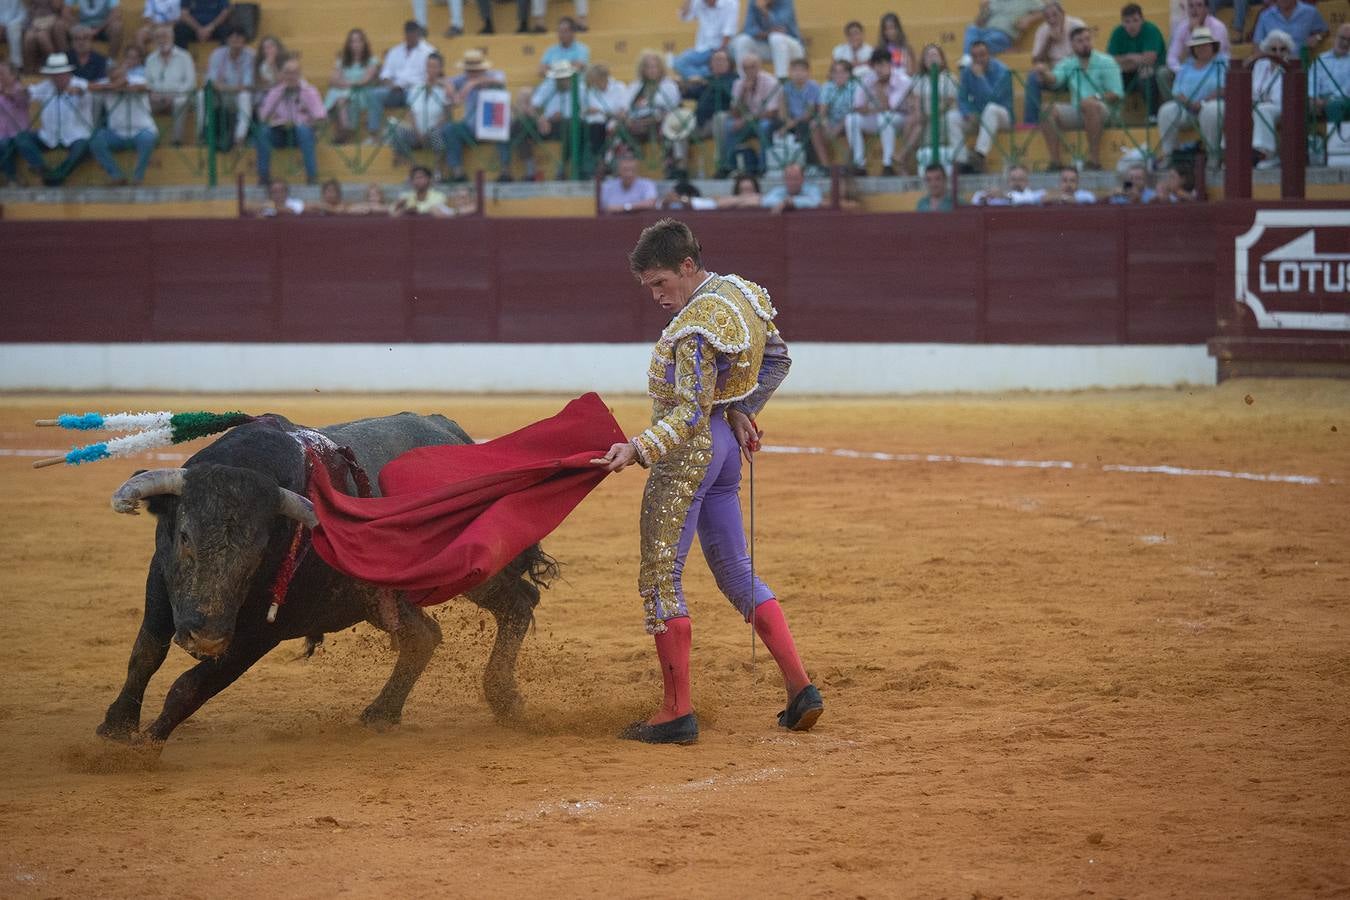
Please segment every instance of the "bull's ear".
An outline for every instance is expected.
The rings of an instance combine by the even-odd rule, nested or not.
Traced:
[[[165,494],[163,495],[153,495],[145,499],[145,507],[149,513],[157,517],[162,517],[170,513],[173,509],[179,498],[174,495]]]

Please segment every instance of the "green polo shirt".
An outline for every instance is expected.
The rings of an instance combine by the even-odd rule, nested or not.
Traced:
[[[1056,87],[1069,90],[1072,104],[1076,105],[1085,97],[1099,97],[1110,92],[1118,97],[1123,94],[1122,76],[1119,65],[1111,55],[1094,50],[1086,67],[1081,66],[1077,56],[1072,55],[1058,63],[1052,72]]]
[[[944,196],[940,203],[936,207],[932,205],[930,195],[925,195],[917,204],[916,211],[922,212],[945,211],[951,211],[954,209],[950,195]]]
[[[1106,52],[1115,58],[1122,55],[1149,52],[1157,54],[1155,65],[1165,63],[1167,48],[1163,34],[1157,26],[1150,22],[1144,21],[1138,35],[1132,38],[1121,24],[1112,31]]]

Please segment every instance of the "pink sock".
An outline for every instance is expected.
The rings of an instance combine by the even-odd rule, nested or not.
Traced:
[[[692,712],[690,693],[690,670],[691,624],[687,616],[665,620],[666,631],[654,636],[662,671],[664,694],[662,708],[647,720],[650,724],[659,724],[674,720]]]
[[[780,667],[790,697],[794,697],[810,683],[797,651],[796,646],[780,605],[776,599],[771,599],[756,607],[754,623],[756,632]]]

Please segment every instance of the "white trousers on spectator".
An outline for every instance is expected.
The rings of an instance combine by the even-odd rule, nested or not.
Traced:
[[[976,132],[975,151],[981,156],[987,157],[998,132],[1012,130],[1012,120],[1011,115],[1006,108],[996,103],[987,103],[978,118],[971,119],[968,123],[963,121],[963,134],[971,130]]]
[[[784,33],[774,32],[769,34],[767,42],[756,41],[752,36],[743,33],[736,36],[731,45],[732,52],[737,64],[738,71],[742,74],[741,63],[747,53],[755,53],[761,60],[772,61],[775,76],[781,80],[788,76],[790,62],[795,59],[806,58],[805,49],[800,41]]]
[[[1268,157],[1277,155],[1277,130],[1281,115],[1281,105],[1265,102],[1259,102],[1254,106],[1253,117],[1253,133],[1252,144],[1254,149],[1264,152]]]
[[[899,113],[889,112],[874,114],[865,114],[854,112],[848,114],[845,119],[845,129],[855,166],[861,167],[865,165],[866,153],[864,134],[879,134],[883,153],[883,165],[892,165],[896,144],[896,137],[903,123],[903,117]]]
[[[531,0],[531,15],[537,18],[541,18],[545,17],[547,0]],[[575,15],[582,18],[588,17],[589,0],[575,0],[574,5]]]
[[[252,95],[250,91],[240,91],[235,94],[235,104],[237,114],[233,138],[236,143],[241,142],[247,137],[253,110]],[[196,98],[196,112],[199,131],[203,131],[206,123],[205,108],[205,95],[203,91],[198,91]],[[229,94],[218,94],[219,98],[227,98]],[[228,98],[222,102],[229,102]]]
[[[1168,156],[1176,147],[1180,130],[1186,122],[1198,120],[1198,126],[1211,161],[1215,160],[1220,144],[1222,121],[1221,101],[1215,99],[1203,101],[1198,116],[1194,116],[1177,101],[1169,101],[1160,107],[1158,113],[1158,126],[1161,134],[1160,145],[1161,156]]]

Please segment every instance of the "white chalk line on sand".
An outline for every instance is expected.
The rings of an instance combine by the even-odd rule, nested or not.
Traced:
[[[1162,475],[1176,477],[1197,477],[1308,485],[1323,485],[1337,482],[1317,476],[1191,468],[1167,465],[1081,464],[1066,460],[1034,460],[942,454],[901,454],[815,447],[766,445],[761,448],[764,453],[784,455],[814,455],[893,462],[972,465],[1000,468],[1077,470]],[[52,449],[0,448],[0,457],[51,457],[63,455],[66,451]],[[159,461],[180,461],[186,458],[186,453],[152,453],[143,456]]]

